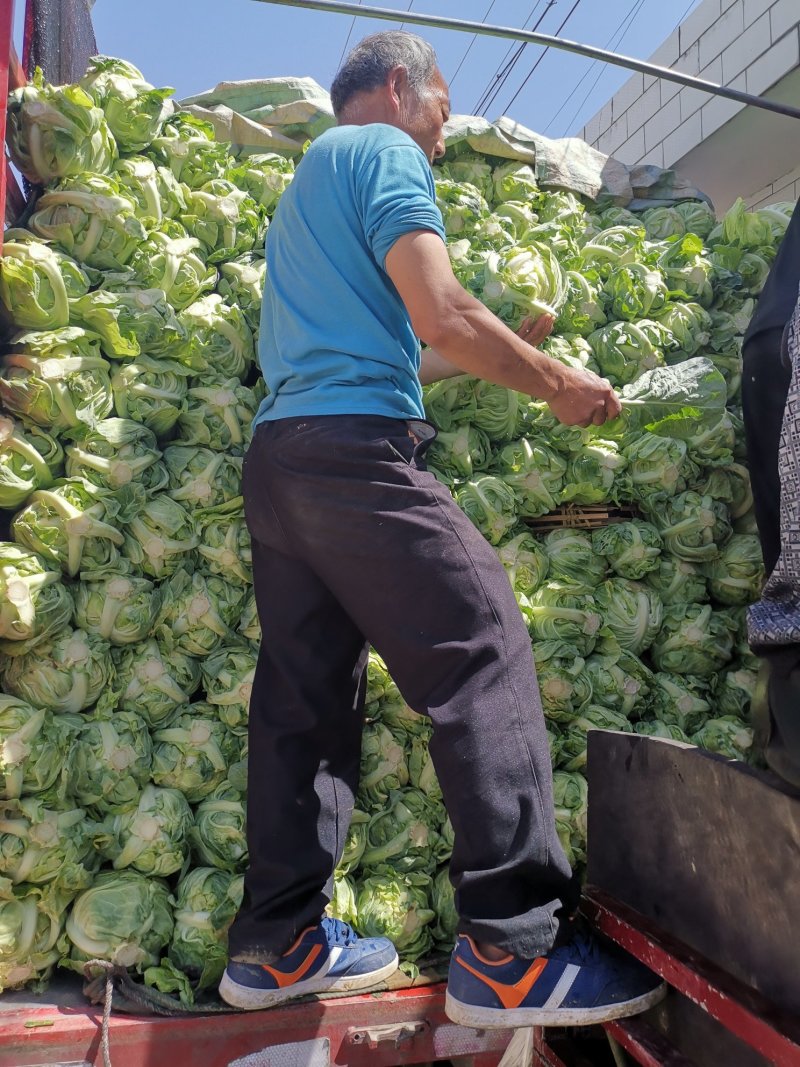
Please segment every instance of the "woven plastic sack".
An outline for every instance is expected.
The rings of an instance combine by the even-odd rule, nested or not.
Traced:
[[[222,82],[214,88],[182,101],[180,105],[191,113],[212,123],[217,140],[230,142],[234,154],[246,155],[271,151],[293,156],[301,154],[305,142],[316,137],[335,124],[329,95],[312,78],[273,78],[269,79]]]

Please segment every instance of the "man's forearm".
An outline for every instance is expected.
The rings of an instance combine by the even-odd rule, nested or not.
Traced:
[[[469,294],[464,292],[463,297],[439,326],[434,344],[438,362],[444,367],[451,366],[453,374],[467,373],[547,401],[562,393],[566,376],[564,366],[533,347],[511,331],[493,314]]]
[[[464,374],[463,370],[441,356],[438,352],[431,348],[427,348],[422,351],[419,377],[421,384],[425,386],[444,379]]]

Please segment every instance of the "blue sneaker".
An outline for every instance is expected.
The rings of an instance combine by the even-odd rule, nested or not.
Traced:
[[[249,1010],[265,1009],[295,998],[314,993],[358,991],[380,984],[398,968],[398,958],[393,943],[385,938],[360,938],[347,923],[326,916],[319,924],[304,931],[290,949],[276,963],[256,965],[229,961],[219,987],[220,997],[231,1006]]]
[[[634,959],[605,948],[592,938],[577,934],[568,944],[554,948],[545,956],[532,960],[508,956],[495,962],[484,959],[469,936],[460,935],[451,958],[445,1008],[446,1015],[455,1023],[480,1029],[544,1026],[577,1026],[592,1025],[639,1013],[660,1001],[666,995],[666,985]]]

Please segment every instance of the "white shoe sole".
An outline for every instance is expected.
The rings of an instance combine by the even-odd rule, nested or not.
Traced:
[[[648,993],[625,1002],[582,1009],[572,1008],[554,1008],[550,1009],[524,1008],[511,1009],[483,1007],[465,1004],[457,1000],[448,992],[446,996],[445,1013],[450,1020],[458,1025],[479,1029],[498,1029],[532,1027],[577,1027],[594,1025],[638,1014],[660,1002],[668,991],[665,983]]]
[[[328,992],[344,993],[367,990],[385,981],[397,970],[399,963],[398,957],[394,956],[394,960],[377,970],[365,974],[341,977],[326,975],[295,983],[283,989],[263,990],[240,984],[231,979],[226,970],[219,985],[219,994],[226,1003],[233,1007],[246,1010],[257,1010],[266,1009],[306,995]]]

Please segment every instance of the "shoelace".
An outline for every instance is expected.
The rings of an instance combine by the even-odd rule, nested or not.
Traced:
[[[344,947],[348,947],[354,944],[358,940],[357,935],[349,924],[341,920],[329,917],[324,917],[319,924],[324,931],[329,944],[332,944]]]
[[[596,963],[598,959],[599,947],[597,941],[592,937],[580,932],[575,934],[567,944],[560,946],[549,953],[550,958],[556,958],[580,965]]]

